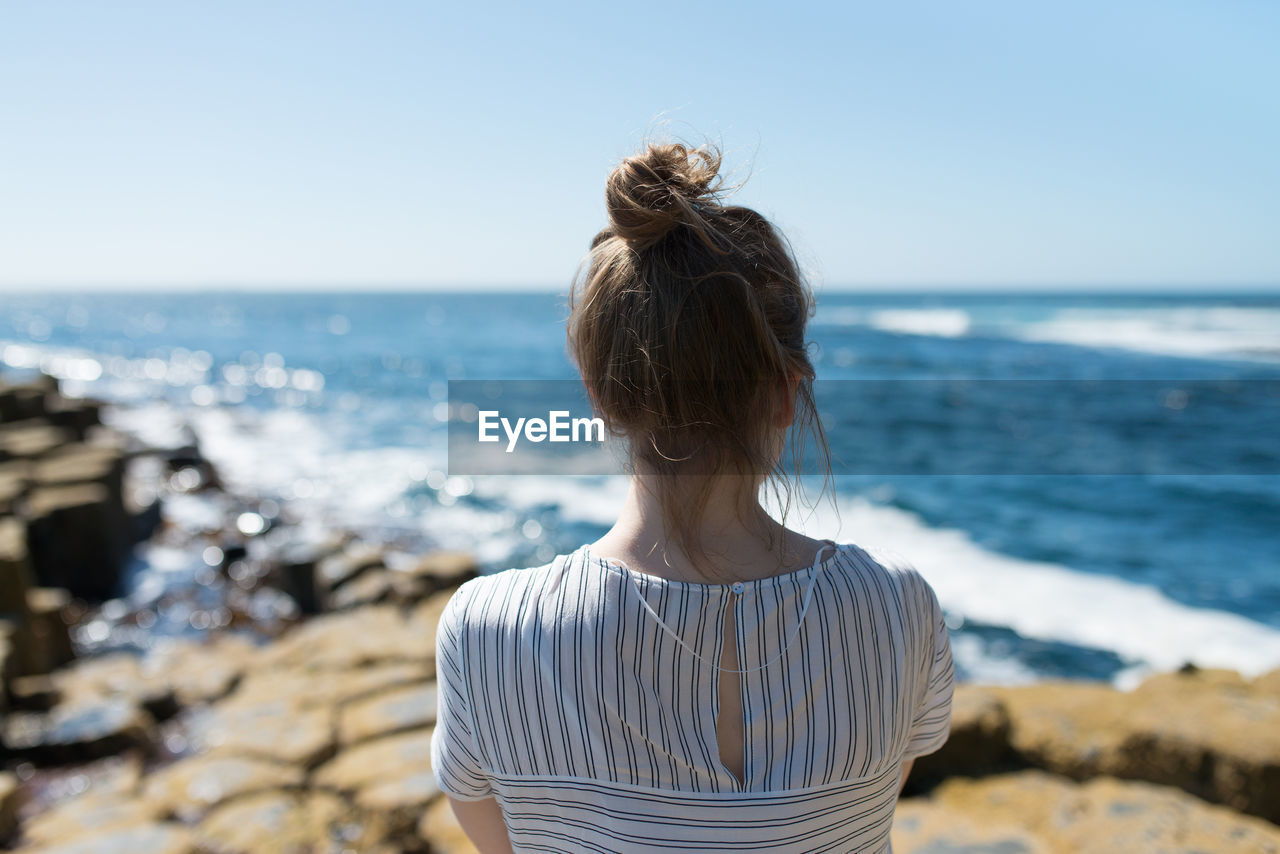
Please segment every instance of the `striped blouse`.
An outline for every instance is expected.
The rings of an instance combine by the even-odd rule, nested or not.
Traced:
[[[898,555],[841,544],[809,569],[728,586],[662,580],[594,555],[586,546],[538,568],[509,570],[469,581],[453,594],[437,632],[438,718],[432,741],[432,766],[440,789],[458,800],[497,799],[516,852],[772,851],[777,852],[886,852],[903,761],[938,749],[948,737],[954,673],[947,633],[935,594],[921,575]],[[742,781],[722,764],[715,730],[719,703],[718,678],[740,678],[745,742]],[[720,671],[727,605],[734,607],[738,671]]]

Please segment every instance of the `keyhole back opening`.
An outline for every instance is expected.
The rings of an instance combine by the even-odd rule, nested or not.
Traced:
[[[717,688],[719,704],[716,722],[716,732],[720,761],[725,768],[735,779],[740,789],[745,786],[745,735],[743,723],[742,673],[732,672],[740,669],[737,648],[736,606],[739,599],[739,592],[731,592],[726,601],[722,650],[720,661],[721,670],[717,675]]]

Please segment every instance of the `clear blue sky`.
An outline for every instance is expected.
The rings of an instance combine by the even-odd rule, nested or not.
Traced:
[[[721,141],[738,176],[752,175],[739,198],[779,222],[820,285],[904,286],[1272,286],[1280,284],[1280,4],[1266,0],[772,4],[710,2],[492,6],[465,2],[10,2],[0,7],[0,286],[339,284],[563,287],[604,216],[603,183],[610,166],[662,120],[675,135]]]

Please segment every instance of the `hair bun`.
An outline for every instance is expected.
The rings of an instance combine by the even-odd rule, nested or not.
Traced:
[[[606,187],[606,204],[614,232],[638,250],[654,245],[681,222],[694,223],[701,219],[702,207],[716,203],[721,155],[713,146],[692,148],[680,143],[651,144],[641,153],[624,159],[609,176]]]

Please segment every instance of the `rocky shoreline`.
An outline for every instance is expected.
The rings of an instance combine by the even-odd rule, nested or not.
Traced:
[[[64,398],[51,377],[0,386],[0,844],[31,852],[155,852],[162,854],[347,852],[431,854],[472,851],[430,777],[428,745],[434,718],[434,631],[442,608],[455,586],[479,571],[467,554],[408,552],[343,531],[304,537],[277,501],[229,494],[195,444],[155,449],[101,423],[102,403]],[[894,823],[897,854],[1003,854],[1092,851],[1280,852],[1280,669],[1251,681],[1232,672],[1187,670],[1153,677],[1130,693],[1093,683],[1056,682],[1014,687],[959,685],[951,740],[940,752],[919,761]],[[166,591],[144,602],[113,600],[132,547],[143,542],[201,559],[188,591]],[[194,496],[218,512],[198,524],[167,511]]]

